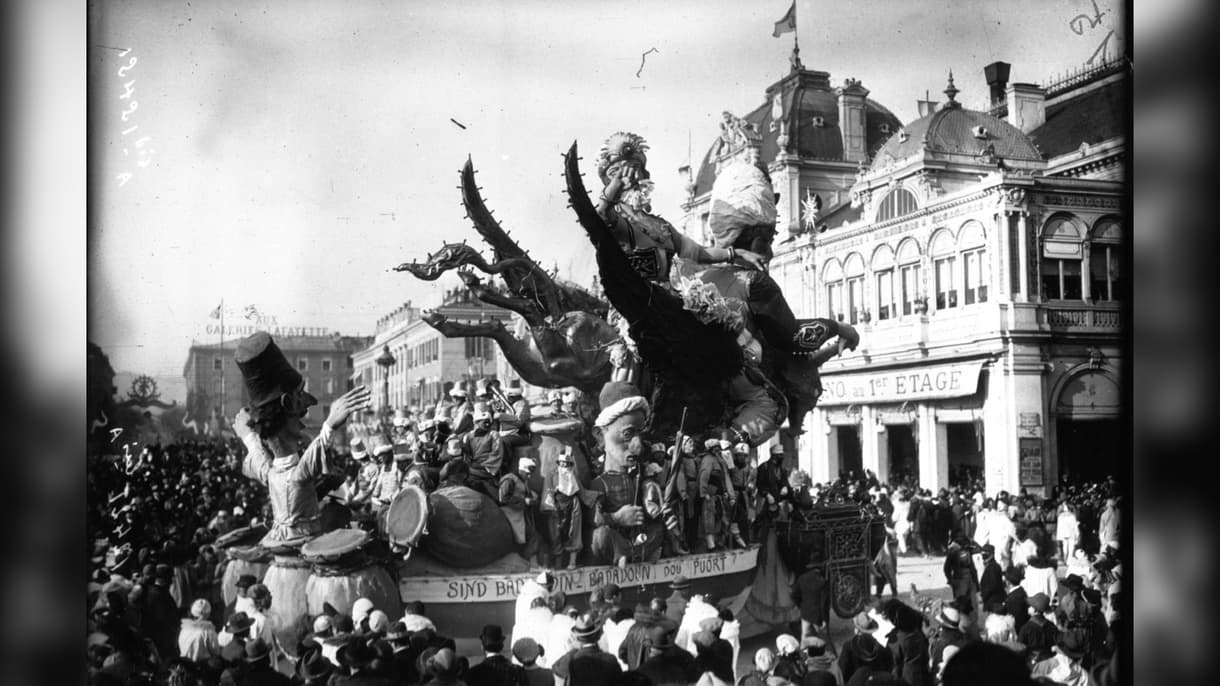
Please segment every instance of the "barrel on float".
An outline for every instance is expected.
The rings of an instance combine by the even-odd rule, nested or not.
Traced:
[[[265,574],[262,582],[268,589],[271,595],[271,608],[266,614],[273,634],[282,648],[290,654],[295,655],[298,640],[311,625],[307,599],[307,585],[312,572],[310,563],[295,554],[284,554],[276,553]]]
[[[306,585],[305,593],[309,615],[323,614],[324,604],[328,603],[341,613],[350,614],[355,601],[360,598],[368,598],[375,607],[391,617],[401,617],[402,607],[398,587],[385,565],[367,554],[363,548],[372,540],[372,535],[364,530],[344,528],[329,532],[305,544],[301,550],[302,558],[310,563],[312,570]]]
[[[260,583],[272,559],[271,552],[256,544],[266,533],[265,527],[242,527],[229,532],[217,538],[214,545],[226,563],[221,580],[221,592],[225,606],[232,602],[237,595],[236,584],[239,578],[244,575],[253,575]]]
[[[261,583],[274,556],[268,550],[258,545],[252,546],[238,546],[227,548],[224,552],[227,562],[222,577],[222,596],[226,606],[237,597],[237,582],[241,576],[246,575],[254,576]]]

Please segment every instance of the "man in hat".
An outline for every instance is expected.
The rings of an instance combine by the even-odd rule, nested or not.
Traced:
[[[402,475],[396,466],[399,456],[395,454],[395,447],[386,437],[378,437],[377,444],[373,451],[379,470],[370,493],[370,501],[375,512],[379,512],[386,508],[397,494],[401,485]]]
[[[986,610],[996,604],[1003,604],[1006,597],[1003,574],[1000,567],[995,558],[995,547],[989,543],[982,546],[981,550],[983,562],[983,569],[979,583],[979,590],[981,598],[981,603],[980,607]]]
[[[146,589],[142,605],[142,626],[146,635],[151,637],[163,658],[177,655],[176,638],[179,626],[178,608],[170,593],[170,588],[173,576],[173,568],[165,564],[155,565],[152,585]]]
[[[323,656],[320,649],[315,648],[311,650],[304,650],[295,667],[296,679],[304,686],[326,686],[335,670],[333,663]]]
[[[271,686],[290,686],[292,682],[287,676],[278,672],[271,664],[271,650],[267,642],[260,638],[256,638],[247,642],[245,646],[245,666],[243,670],[243,683],[256,684]]]
[[[792,601],[800,610],[802,637],[816,634],[826,636],[830,606],[830,589],[821,569],[816,560],[811,559],[809,568],[795,579],[791,593]]]
[[[603,564],[615,564],[624,568],[629,558],[651,561],[659,560],[664,524],[658,518],[649,518],[640,501],[642,475],[638,468],[644,454],[642,433],[649,409],[647,401],[632,384],[611,381],[603,387],[600,399],[601,411],[595,421],[599,441],[604,445],[605,457],[604,472],[593,480],[589,488],[596,493],[591,551],[594,560]]]
[[[962,613],[970,614],[974,608],[979,587],[977,570],[972,559],[973,550],[969,539],[964,534],[960,534],[949,546],[943,565],[943,572],[953,594],[954,602]]]
[[[858,669],[865,668],[871,672],[891,672],[893,668],[893,655],[887,648],[879,643],[875,636],[878,629],[878,623],[866,612],[862,612],[853,617],[853,636],[842,647],[837,662],[843,682],[849,682]]]
[[[450,393],[454,403],[448,416],[451,418],[452,435],[460,435],[471,431],[474,427],[475,404],[473,399],[468,397],[468,393],[462,383],[454,386]]]
[[[440,472],[430,464],[428,455],[420,446],[412,454],[412,462],[406,470],[402,480],[402,485],[413,485],[421,489],[426,493],[431,493],[437,486],[436,479]]]
[[[492,430],[492,415],[488,403],[480,402],[474,405],[473,416],[473,429],[462,436],[463,453],[470,459],[470,487],[485,493],[495,501],[499,495],[499,482],[506,453],[502,438],[498,432]]]
[[[747,547],[745,536],[751,533],[751,523],[755,518],[754,510],[756,491],[756,470],[750,465],[751,449],[748,443],[740,442],[734,445],[731,452],[732,466],[729,473],[730,485],[736,497],[730,516],[730,542],[739,548]]]
[[[674,625],[675,629],[681,622],[689,602],[691,583],[684,575],[677,575],[671,582],[669,586],[672,592],[664,601],[666,605],[665,617]]]
[[[304,379],[288,361],[266,332],[258,332],[239,342],[235,356],[252,405],[239,411],[233,426],[249,451],[242,468],[245,475],[268,487],[274,521],[260,545],[270,548],[297,548],[322,532],[320,509],[314,480],[335,470],[330,453],[330,446],[334,432],[345,424],[351,415],[370,406],[370,391],[361,385],[335,400],[318,436],[301,453],[299,446],[304,440],[304,417],[317,400],[304,390]]]
[[[557,456],[555,472],[545,477],[541,494],[540,513],[545,517],[552,564],[559,566],[566,564],[569,569],[576,568],[579,553],[583,547],[583,517],[580,496],[581,488],[575,469],[575,461],[570,446]]]
[[[1025,646],[1028,651],[1031,662],[1035,663],[1050,657],[1052,648],[1059,639],[1059,630],[1048,615],[1050,604],[1049,597],[1043,593],[1038,593],[1029,598],[1029,606],[1030,610],[1029,619],[1018,631],[1018,641]]]
[[[1093,682],[1081,661],[1087,653],[1086,647],[1076,634],[1069,632],[1060,635],[1053,649],[1053,655],[1035,663],[1030,673],[1031,678],[1046,677],[1058,684],[1069,686],[1090,686]]]
[[[536,466],[534,460],[524,456],[518,463],[518,473],[507,472],[500,478],[497,500],[512,528],[517,543],[526,545],[521,554],[527,560],[535,559],[538,549],[538,544],[534,517],[534,513],[539,497],[527,484]]]
[[[516,445],[523,445],[528,444],[530,436],[531,409],[529,403],[524,399],[520,379],[511,379],[505,391],[505,396],[510,404],[509,408],[497,415],[502,434],[509,434],[517,438]]]
[[[250,614],[254,612],[254,606],[252,601],[248,595],[248,589],[258,582],[258,578],[253,575],[247,574],[241,574],[235,583],[236,594],[233,600],[225,608],[225,617],[230,617],[239,612]]]
[[[701,504],[701,530],[707,552],[723,547],[723,540],[727,537],[730,514],[736,502],[736,494],[728,474],[731,468],[731,457],[726,459],[725,454],[732,444],[724,439],[709,438],[705,443],[705,452],[700,461],[698,477],[698,487]]]
[[[653,626],[647,631],[643,643],[646,650],[638,671],[648,677],[653,684],[692,684],[699,680],[700,674],[694,655],[675,644],[673,630],[662,626]]]
[[[938,626],[936,634],[930,645],[931,669],[933,673],[939,672],[944,653],[946,647],[951,646],[962,647],[967,641],[965,634],[961,631],[961,612],[952,603],[944,604],[935,620]]]
[[[572,627],[571,634],[576,646],[558,659],[552,668],[556,686],[562,686],[570,682],[574,686],[583,686],[587,684],[614,684],[616,675],[621,675],[622,671],[617,658],[601,650],[598,644],[602,631],[593,615],[587,613],[580,616]]]
[[[523,668],[512,663],[509,657],[503,654],[506,640],[500,625],[485,625],[479,637],[484,653],[484,660],[473,667],[466,673],[465,680],[468,686],[518,686],[524,682],[525,676]]]
[[[239,612],[229,617],[225,625],[223,635],[218,635],[218,641],[221,645],[221,657],[226,663],[233,664],[243,663],[246,653],[246,644],[250,637],[250,630],[254,623],[252,619],[244,612]]]

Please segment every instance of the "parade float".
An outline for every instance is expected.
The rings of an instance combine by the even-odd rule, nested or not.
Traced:
[[[632,382],[647,400],[646,438],[672,445],[681,433],[709,435],[722,430],[755,449],[772,442],[780,429],[796,436],[820,394],[819,365],[860,340],[851,326],[829,319],[796,319],[765,269],[775,232],[774,194],[757,163],[757,133],[739,119],[725,133],[737,156],[722,171],[713,192],[713,247],[699,247],[649,211],[645,141],[632,133],[614,133],[598,155],[598,173],[605,187],[595,204],[584,186],[575,142],[564,157],[567,200],[596,251],[601,293],[592,293],[543,270],[501,227],[481,198],[470,159],[460,173],[463,205],[476,230],[493,251],[491,262],[468,243],[448,243],[425,260],[401,265],[396,269],[430,281],[453,269],[476,298],[520,315],[529,336],[518,337],[501,322],[453,322],[431,311],[423,319],[447,337],[491,337],[526,384],[548,388],[574,388],[593,398],[610,380]],[[869,569],[885,535],[875,517],[851,504],[815,510],[767,529],[761,545],[608,564],[590,562],[585,554],[575,568],[553,568],[557,588],[578,608],[596,586],[612,582],[622,588],[624,604],[670,594],[669,584],[679,576],[691,579],[691,593],[709,593],[742,620],[743,634],[760,633],[798,618],[788,595],[794,575],[812,566],[822,567],[833,589],[832,607],[843,617],[859,611],[869,599]],[[469,488],[449,487],[428,494],[409,489],[400,494],[389,517],[395,550],[408,553],[397,569],[402,601],[423,601],[430,617],[454,637],[473,637],[488,622],[511,627],[518,590],[538,574],[516,551],[494,500]],[[546,479],[555,476],[556,456],[566,450],[574,454],[583,489],[596,471],[593,424],[588,416],[574,427],[569,418],[561,432],[538,420],[531,427],[535,442],[512,458],[532,455]],[[501,278],[503,287],[485,282],[473,270]]]

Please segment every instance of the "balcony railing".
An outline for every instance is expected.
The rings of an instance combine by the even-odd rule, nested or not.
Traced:
[[[1040,309],[1039,323],[1054,331],[1091,331],[1120,332],[1122,325],[1120,310],[1117,304],[1107,303],[1095,305],[1071,304],[1073,305],[1053,304],[1043,305]]]

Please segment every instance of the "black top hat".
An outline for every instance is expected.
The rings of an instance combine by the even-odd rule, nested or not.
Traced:
[[[502,648],[505,642],[505,638],[502,629],[499,625],[485,625],[480,635],[480,640],[486,649],[498,650]]]
[[[256,576],[248,574],[244,574],[239,576],[239,577],[235,584],[236,588],[247,588],[259,582],[258,581]]]
[[[235,352],[235,361],[242,375],[252,406],[258,407],[279,399],[283,395],[299,387],[304,379],[289,362],[267,332],[259,331],[240,341]]]

